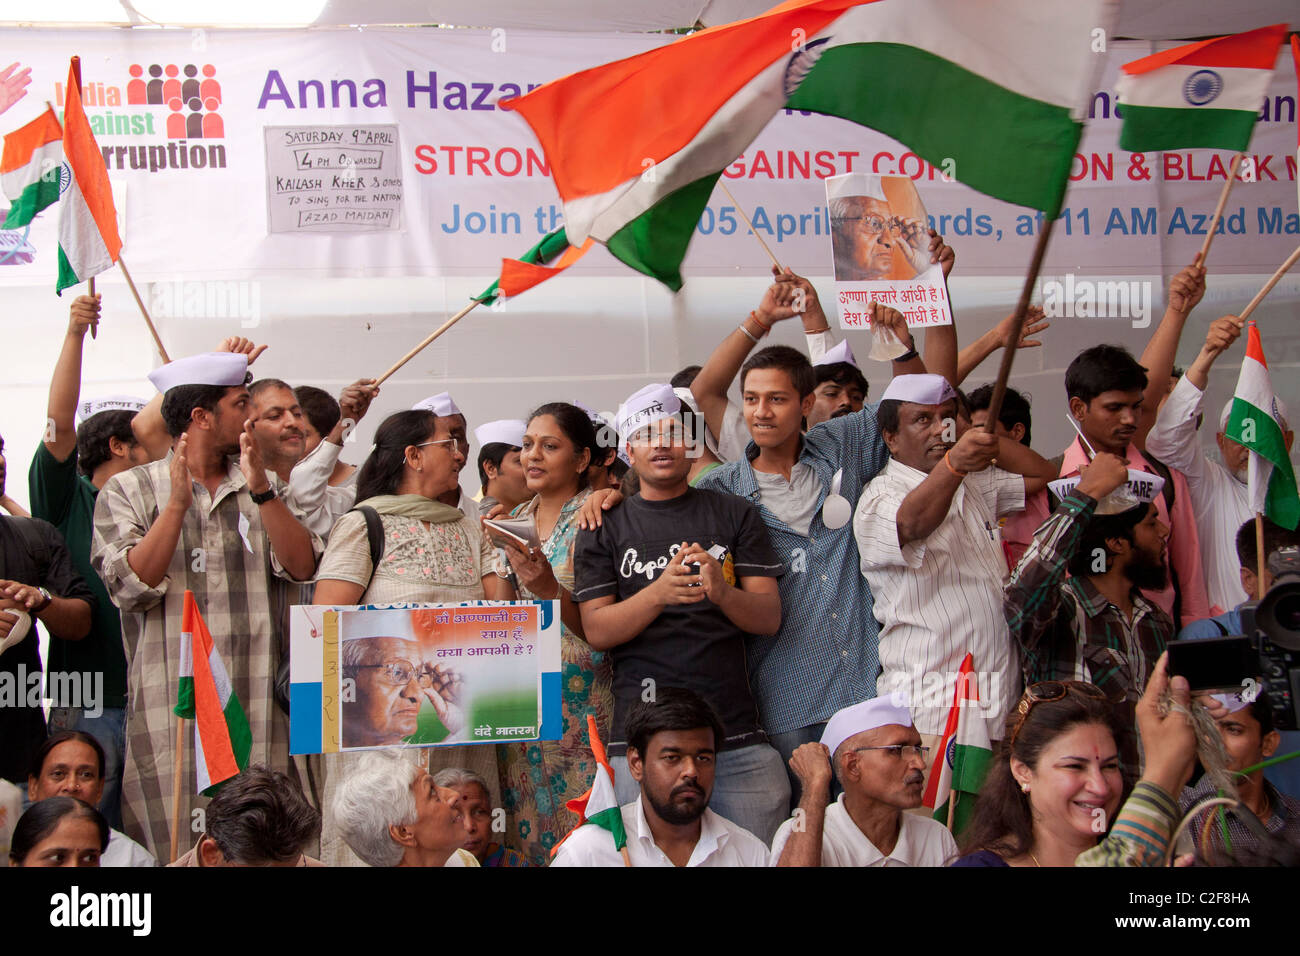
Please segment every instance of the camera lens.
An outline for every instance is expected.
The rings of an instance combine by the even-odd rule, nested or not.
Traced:
[[[1288,593],[1280,597],[1274,608],[1274,618],[1278,625],[1293,632],[1300,632],[1300,594]]]

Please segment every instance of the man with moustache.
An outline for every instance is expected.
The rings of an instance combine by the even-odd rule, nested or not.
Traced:
[[[895,267],[895,252],[917,273],[923,272],[928,264],[925,226],[917,220],[904,221],[894,215],[877,177],[864,177],[863,195],[843,196],[830,199],[828,203],[835,254],[834,273],[836,281],[880,280],[892,278]]]
[[[848,342],[843,341],[826,351],[812,362],[815,383],[813,406],[807,417],[808,427],[855,412],[862,411],[868,391],[868,383],[856,362]]]
[[[280,379],[264,378],[249,384],[249,417],[253,425],[253,436],[258,443],[265,466],[287,484],[294,466],[306,455],[306,435],[307,421],[294,390]]]
[[[844,866],[860,867],[945,866],[958,852],[949,829],[930,817],[903,812],[921,806],[928,753],[905,705],[891,694],[839,710],[830,720],[821,741],[800,745],[790,763],[803,782],[799,813],[780,828],[772,844],[771,865],[793,867]],[[828,808],[832,768],[844,791]]]
[[[1101,451],[1076,477],[1058,480],[1050,487],[1061,503],[1044,523],[1005,587],[1004,608],[1010,633],[1022,650],[1025,682],[1077,680],[1095,684],[1112,700],[1120,733],[1116,741],[1126,782],[1132,785],[1141,770],[1135,708],[1163,650],[1175,634],[1173,619],[1147,595],[1160,589],[1168,574],[1166,557],[1169,528],[1160,519],[1154,503],[1162,493],[1163,481],[1158,476],[1130,468],[1123,458]]]
[[[710,867],[765,866],[769,860],[765,845],[753,834],[709,809],[723,727],[710,706],[700,697],[688,690],[659,686],[651,699],[639,701],[627,717],[628,771],[639,786],[639,797],[621,807],[629,863],[634,867]],[[595,826],[581,826],[563,841],[551,865],[557,867],[625,866],[608,830]]]
[[[248,418],[247,354],[220,352],[183,358],[149,374],[164,396],[160,411],[173,444],[170,457],[112,476],[97,496],[91,562],[120,610],[130,692],[122,809],[126,832],[158,857],[167,851],[173,822],[172,794],[181,619],[185,590],[192,590],[224,662],[234,691],[247,713],[252,740],[251,761],[282,770],[289,769],[287,718],[272,700],[277,660],[276,634],[271,602],[272,576],[303,583],[313,576],[323,543],[309,532],[281,497],[283,483],[265,467]],[[182,820],[202,806],[189,760],[181,804]],[[180,851],[188,850],[191,837],[181,836]]]
[[[860,498],[853,523],[863,573],[875,598],[874,612],[881,625],[879,693],[903,692],[924,743],[934,748],[942,735],[962,659],[970,652],[974,671],[1000,675],[978,715],[986,720],[989,739],[1000,739],[1007,713],[1017,697],[1016,656],[1001,607],[1005,564],[997,533],[998,517],[1022,509],[1026,495],[1044,487],[1052,474],[1051,464],[1020,443],[982,430],[959,431],[955,389],[941,376],[928,374],[897,375],[888,386],[877,409],[877,420],[892,457]]]

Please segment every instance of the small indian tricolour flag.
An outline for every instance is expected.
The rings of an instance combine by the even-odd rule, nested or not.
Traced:
[[[60,171],[63,162],[62,129],[52,108],[47,107],[46,111],[32,121],[4,137],[3,155],[0,159],[0,187],[12,204],[3,225],[3,229],[16,229],[27,225],[41,211],[58,200],[59,193]]]
[[[1284,431],[1257,327],[1253,321],[1248,324],[1248,342],[1225,433],[1226,437],[1251,449],[1248,472],[1253,511],[1290,530],[1295,530],[1300,520],[1300,495],[1285,440]]]
[[[545,236],[518,259],[503,258],[499,279],[474,298],[479,302],[496,300],[503,297],[507,298],[521,293],[562,272],[584,255],[592,246],[593,240],[589,238],[580,246],[570,246],[564,227],[560,227]]]
[[[1123,121],[1119,146],[1128,151],[1143,152],[1201,147],[1245,151],[1271,79],[1280,44],[1288,29],[1284,23],[1235,35],[1209,39],[1167,50],[1123,65],[1117,88]]]
[[[594,716],[588,714],[587,719],[590,745],[597,764],[591,788],[580,797],[567,801],[566,808],[580,816],[579,826],[590,825],[599,827],[609,831],[616,850],[622,853],[625,864],[630,865],[625,850],[627,839],[620,806],[615,795],[613,770],[608,763],[603,745],[600,741]],[[560,844],[551,851],[553,856]]]
[[[935,764],[931,769],[922,805],[933,810],[933,817],[948,826],[955,835],[962,832],[974,809],[975,798],[979,791],[992,758],[992,748],[982,712],[973,667],[973,656],[968,652],[960,666],[953,704],[948,716]]]
[[[58,275],[56,291],[75,285],[109,269],[117,260],[122,244],[117,231],[116,214],[104,159],[97,145],[81,100],[79,57],[73,57],[70,65],[64,119],[64,154],[72,175],[60,203]]]
[[[198,792],[210,796],[218,785],[247,767],[251,750],[251,733],[247,718],[234,691],[220,655],[198,609],[193,593],[187,589],[184,596],[178,690],[175,712],[179,717],[194,719],[195,760]]]

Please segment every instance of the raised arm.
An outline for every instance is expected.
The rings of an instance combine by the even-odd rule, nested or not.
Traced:
[[[809,742],[795,749],[788,763],[799,779],[802,789],[800,802],[795,812],[795,822],[782,849],[777,865],[781,867],[820,867],[822,863],[822,852],[825,815],[829,800],[832,771],[831,762],[832,756],[825,745],[818,742]]]
[[[829,326],[812,283],[788,270],[778,274],[765,293],[757,308],[729,333],[710,356],[692,383],[691,390],[709,429],[715,437],[721,437],[728,401],[727,392],[748,355],[770,331],[773,323],[798,315],[802,317],[805,331],[823,331]]]
[[[905,497],[899,507],[896,518],[898,540],[900,548],[912,542],[925,539],[940,525],[948,513],[954,496],[966,473],[985,469],[998,454],[999,444],[997,437],[980,429],[969,429],[946,454],[944,460],[933,467],[925,479]]]
[[[960,385],[983,361],[1000,348],[1010,348],[1015,316],[1013,312],[961,351],[958,356],[955,386]],[[1042,346],[1040,340],[1031,338],[1050,327],[1050,323],[1045,320],[1045,313],[1040,306],[1030,305],[1027,310],[1021,333],[1019,348],[1023,349]]]
[[[1186,267],[1170,281],[1167,309],[1138,361],[1147,370],[1148,382],[1143,399],[1142,417],[1133,441],[1139,449],[1144,449],[1146,437],[1155,421],[1160,401],[1167,390],[1179,341],[1188,316],[1205,293],[1205,272],[1198,253],[1192,265]]]
[[[261,519],[269,540],[271,550],[286,572],[295,580],[301,582],[311,580],[317,566],[317,556],[311,533],[293,514],[284,500],[279,495],[259,506]],[[252,420],[245,423],[245,431],[240,437],[240,467],[252,495],[263,494],[272,487],[262,460],[253,431]]]
[[[954,317],[954,324],[928,327],[925,335],[924,358],[925,370],[943,376],[949,383],[956,384],[958,368],[958,342]],[[929,251],[931,264],[940,264],[945,282],[955,263],[955,253],[943,240],[934,229],[929,229]],[[896,367],[895,374],[900,374]]]
[[[44,445],[57,462],[64,462],[76,449],[75,415],[80,393],[84,337],[87,331],[99,321],[101,296],[79,296],[71,303],[69,323],[51,381],[47,405],[47,425],[44,437]]]

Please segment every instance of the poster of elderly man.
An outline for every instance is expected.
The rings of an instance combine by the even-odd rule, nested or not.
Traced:
[[[291,747],[295,753],[333,752],[387,747],[466,744],[549,739],[547,698],[558,722],[559,627],[555,610],[548,602],[478,603],[462,605],[412,605],[392,607],[295,608],[291,658]],[[543,687],[554,684],[554,693],[543,694]]]
[[[855,173],[826,178],[826,186],[839,317],[841,328],[870,328],[869,305],[874,301],[902,311],[910,327],[951,324],[952,317],[941,265],[931,262],[931,236],[927,213],[913,181],[908,177]],[[873,358],[894,358],[873,348]]]

